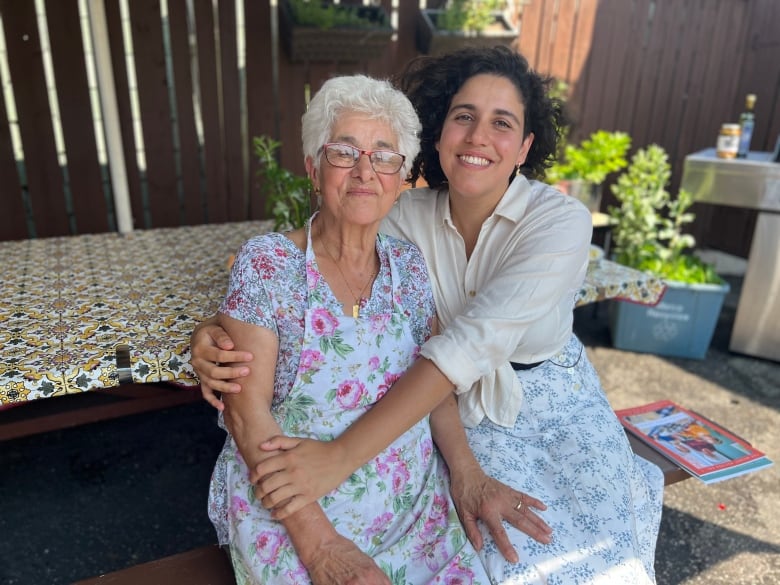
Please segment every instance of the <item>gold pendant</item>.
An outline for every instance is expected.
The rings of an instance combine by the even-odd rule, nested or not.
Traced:
[[[359,310],[359,304],[354,304],[352,308],[352,314],[353,318],[357,319],[358,318]]]

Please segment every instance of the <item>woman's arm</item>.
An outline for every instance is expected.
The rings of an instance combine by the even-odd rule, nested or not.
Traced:
[[[278,350],[278,339],[272,331],[266,328],[250,324],[219,314],[216,320],[238,347],[253,347],[259,356],[251,371],[246,377],[243,392],[225,396],[225,422],[247,466],[250,470],[275,453],[259,449],[259,444],[282,431],[271,414],[271,407]],[[363,553],[350,541],[338,534],[318,504],[314,502],[308,504],[282,521],[300,558],[315,583],[319,585],[340,585],[344,583],[370,583],[380,585],[389,585],[389,580],[370,558]]]
[[[256,493],[266,508],[273,509],[275,518],[281,519],[298,510],[307,503],[315,501],[345,481],[349,475],[383,450],[393,441],[434,409],[452,390],[453,386],[431,361],[421,358],[416,361],[378,402],[339,436],[330,442],[324,442],[279,436],[265,443],[260,447],[281,453],[260,463],[249,477],[257,486]]]

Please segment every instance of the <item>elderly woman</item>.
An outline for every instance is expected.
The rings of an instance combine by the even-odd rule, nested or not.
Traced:
[[[419,121],[408,99],[388,83],[360,76],[329,79],[315,96],[302,120],[305,165],[322,207],[301,230],[257,236],[244,244],[238,253],[218,319],[239,348],[250,349],[257,357],[241,394],[225,397],[224,421],[230,433],[214,469],[208,509],[222,544],[228,544],[238,583],[313,583],[324,584],[405,582],[420,584],[443,580],[488,583],[481,564],[465,536],[449,496],[446,473],[433,445],[429,420],[423,418],[350,476],[349,481],[280,522],[257,501],[249,472],[271,454],[258,445],[278,434],[329,441],[371,408],[413,361],[421,344],[429,337],[436,311],[423,257],[414,245],[378,233],[379,224],[399,197],[401,183],[418,151]],[[458,418],[455,409],[445,403],[435,416]]]

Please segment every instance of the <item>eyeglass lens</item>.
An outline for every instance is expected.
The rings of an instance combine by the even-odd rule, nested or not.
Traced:
[[[349,168],[356,166],[362,154],[367,154],[373,169],[375,172],[385,174],[393,174],[398,172],[403,164],[405,157],[402,155],[393,151],[385,150],[366,151],[357,148],[351,145],[338,143],[326,144],[324,148],[326,157],[329,163],[336,167]]]

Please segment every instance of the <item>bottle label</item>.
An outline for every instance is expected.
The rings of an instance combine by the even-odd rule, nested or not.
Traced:
[[[721,158],[736,158],[740,142],[740,135],[720,134],[718,137],[716,151],[717,156]]]
[[[752,120],[743,122],[738,149],[738,156],[744,157],[748,155],[754,124]]]

